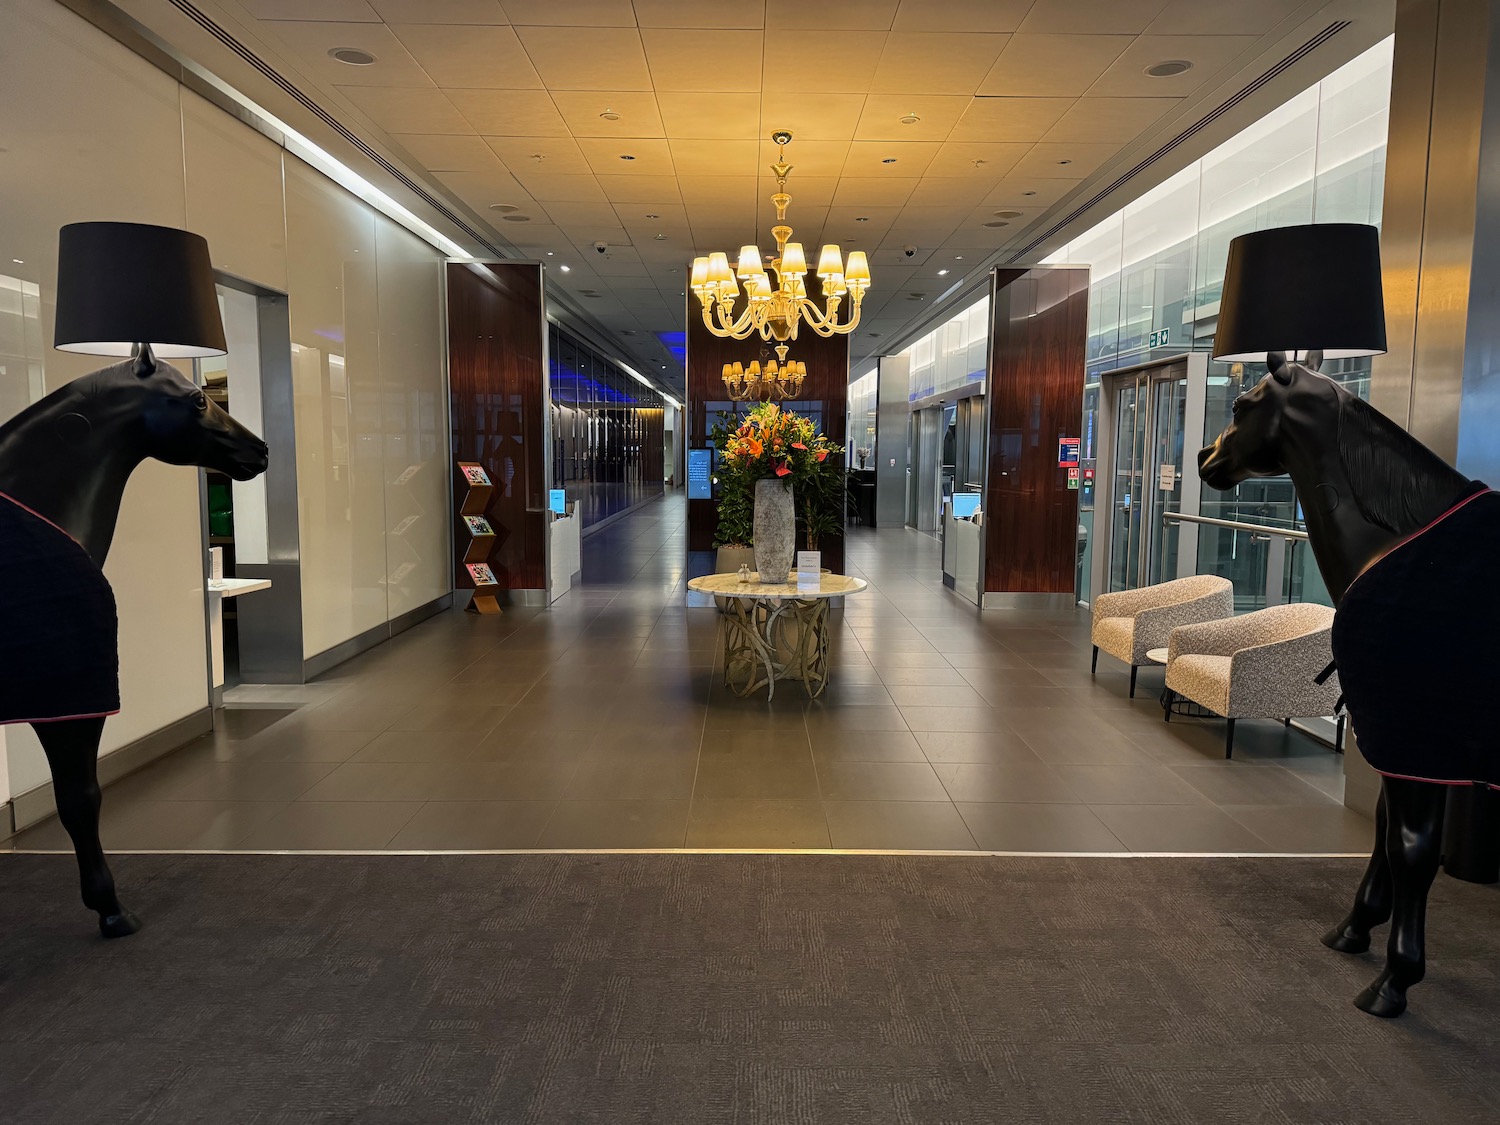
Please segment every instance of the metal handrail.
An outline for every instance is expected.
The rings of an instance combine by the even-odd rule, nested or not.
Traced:
[[[1167,512],[1162,514],[1164,520],[1174,520],[1246,531],[1255,533],[1275,535],[1293,540],[1306,541],[1310,538],[1306,532],[1297,530],[1194,515],[1182,513]]]

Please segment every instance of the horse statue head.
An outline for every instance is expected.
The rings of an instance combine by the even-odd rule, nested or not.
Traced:
[[[268,468],[268,445],[222,409],[178,369],[146,352],[74,380],[28,408],[0,427],[0,491],[48,519],[77,539],[101,566],[107,552],[127,478],[148,457],[170,464],[209,467],[242,481],[254,478]]]
[[[1313,351],[1303,361],[1289,360],[1282,352],[1267,355],[1268,374],[1234,401],[1230,425],[1197,455],[1200,479],[1212,488],[1229,491],[1249,478],[1290,475],[1305,513],[1310,543],[1335,605],[1356,576],[1401,538],[1414,533],[1447,508],[1469,482],[1430,450],[1339,383],[1318,372],[1323,354]]]

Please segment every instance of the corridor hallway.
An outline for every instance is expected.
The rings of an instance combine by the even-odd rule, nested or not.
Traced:
[[[497,618],[446,612],[305,686],[233,688],[217,731],[106,789],[102,835],[109,850],[837,849],[1065,852],[1364,852],[1372,825],[1341,806],[1341,761],[1327,748],[1276,723],[1245,723],[1232,763],[1222,760],[1222,726],[1213,720],[1161,722],[1158,675],[1143,673],[1138,699],[1128,700],[1126,672],[1106,658],[1090,678],[1086,612],[977,611],[941,586],[938,541],[910,531],[850,529],[849,571],[871,582],[867,593],[848,599],[832,643],[832,682],[823,699],[809,703],[798,683],[780,684],[774,700],[736,698],[715,672],[718,613],[684,607],[684,499],[679,493],[641,507],[584,541],[583,583],[547,609],[512,608]],[[49,819],[0,845],[21,850],[66,850],[61,826]]]

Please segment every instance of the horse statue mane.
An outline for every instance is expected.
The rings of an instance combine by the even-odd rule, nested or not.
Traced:
[[[1351,496],[1365,518],[1377,526],[1399,534],[1424,522],[1424,515],[1452,500],[1452,470],[1432,451],[1369,404],[1335,383],[1339,396],[1337,438],[1337,450],[1353,487]]]

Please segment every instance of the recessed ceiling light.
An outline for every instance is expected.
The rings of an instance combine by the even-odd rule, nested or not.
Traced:
[[[937,271],[937,276],[946,276],[950,271],[946,268]]]
[[[920,121],[920,117],[914,113],[909,113],[899,119],[900,123],[907,125],[912,125],[917,123]]]
[[[883,158],[882,161],[883,164],[893,164],[897,162],[897,158]]]
[[[659,219],[659,214],[649,213],[644,216],[648,219],[653,219],[651,220]]]
[[[1038,193],[1034,190],[1030,190],[1022,193],[1023,196],[1030,197],[1034,196]]]
[[[571,267],[566,264],[559,265],[562,272],[571,272]]]
[[[658,233],[653,236],[653,240],[662,241],[666,240],[667,236],[663,233]]]
[[[1193,62],[1186,60],[1166,60],[1146,67],[1144,73],[1152,77],[1169,77],[1184,73],[1192,68]]]
[[[529,216],[518,214],[507,214],[502,216],[502,221],[522,223],[531,221]]]
[[[993,212],[995,218],[1004,218],[1009,219],[1019,217],[1023,214],[1020,210],[1006,209]]]
[[[956,261],[963,260],[963,255],[954,256]]]
[[[1063,159],[1056,162],[1059,165],[1068,165],[1072,163],[1072,159]]]
[[[599,114],[601,119],[612,122],[620,120],[620,113],[608,108]]]
[[[633,161],[637,158],[633,155],[627,154],[621,154],[619,158],[625,161]]]
[[[490,210],[503,214],[508,214],[516,212],[520,209],[517,205],[513,205],[498,203],[489,205]]]
[[[856,217],[855,222],[869,222],[869,217]]]
[[[554,252],[550,251],[549,251],[545,253],[548,256],[554,256]]]
[[[24,260],[12,258],[12,262],[16,264],[24,264]]]
[[[983,226],[987,228],[1001,228],[1009,226],[1009,221],[1000,220],[996,220],[992,221],[984,222]]]
[[[362,49],[351,47],[337,47],[330,49],[327,53],[330,58],[345,64],[355,66],[368,66],[377,61],[377,57],[371,53]]]

